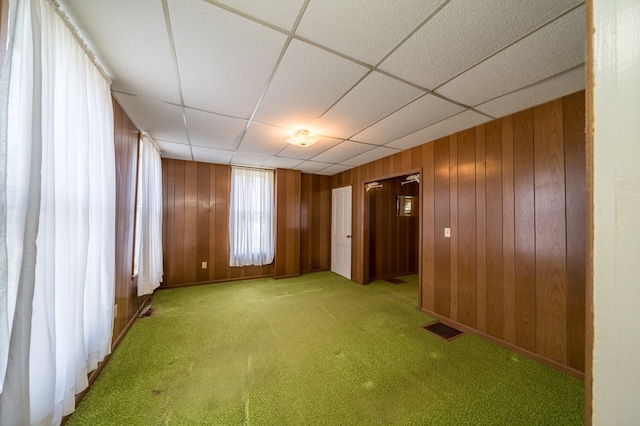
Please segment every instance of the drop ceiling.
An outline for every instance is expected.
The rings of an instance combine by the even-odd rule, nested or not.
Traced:
[[[225,0],[61,0],[61,5],[112,80],[113,95],[137,127],[153,136],[164,157],[225,164],[294,169],[309,173],[331,175],[584,88],[585,12],[584,1],[566,0],[400,0]],[[301,147],[284,142],[301,128],[320,136],[313,146]]]

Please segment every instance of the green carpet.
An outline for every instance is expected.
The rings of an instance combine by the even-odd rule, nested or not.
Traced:
[[[137,320],[67,424],[72,425],[479,425],[583,425],[584,407],[584,383],[469,334],[447,342],[422,329],[432,319],[417,309],[418,285],[416,276],[401,277],[408,283],[396,285],[381,280],[362,287],[328,271],[284,280],[263,279],[159,291],[153,297],[154,315]]]

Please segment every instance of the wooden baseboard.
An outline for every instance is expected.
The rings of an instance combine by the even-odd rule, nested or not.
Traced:
[[[423,308],[420,308],[421,311],[437,319],[445,324],[463,331],[467,333],[475,335],[526,357],[560,371],[566,374],[584,381],[585,377],[584,372],[579,371],[565,365],[543,357],[538,354],[532,352],[479,331],[475,329]]]
[[[213,284],[228,282],[249,280],[251,279],[270,278],[274,276],[271,274],[267,274],[265,275],[259,275],[247,277],[234,278],[230,278],[218,280],[214,280],[198,282],[187,283],[171,284],[161,284],[158,288],[159,290],[166,289],[178,288],[195,286]]]

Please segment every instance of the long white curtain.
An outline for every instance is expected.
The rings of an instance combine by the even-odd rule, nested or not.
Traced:
[[[138,186],[138,205],[136,233],[136,239],[138,282],[138,296],[149,294],[160,285],[163,275],[162,230],[162,170],[160,154],[155,145],[148,135],[143,134],[140,140]]]
[[[232,167],[229,231],[230,245],[230,266],[266,265],[272,263],[274,256],[274,174],[272,170],[261,170]]]
[[[0,194],[2,205],[0,216],[0,257],[7,261],[0,261],[0,369],[2,391],[0,402],[0,424],[59,424],[63,415],[73,412],[76,394],[87,386],[87,376],[110,351],[113,320],[115,262],[115,166],[113,132],[113,114],[109,83],[98,70],[56,10],[56,5],[44,0],[11,0],[8,50],[3,64],[0,124]]]

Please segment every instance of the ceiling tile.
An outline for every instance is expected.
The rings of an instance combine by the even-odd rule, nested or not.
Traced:
[[[366,68],[323,50],[293,39],[286,52],[274,78],[254,118],[256,121],[294,129],[309,129],[309,125],[330,107],[334,103],[368,71]]]
[[[332,166],[332,164],[328,163],[319,162],[311,161],[306,161],[301,164],[295,167],[294,170],[299,170],[304,173],[308,173],[313,174]]]
[[[317,133],[345,139],[350,137],[420,96],[423,92],[413,87],[376,72],[372,72],[312,126]]]
[[[186,108],[186,113],[190,140],[192,145],[227,150],[235,150],[239,137],[242,133],[246,124],[246,120],[236,119],[197,110]]]
[[[189,143],[184,123],[181,107],[174,105],[139,97],[116,93],[115,96],[118,102],[139,130],[150,134],[152,138],[187,144]]]
[[[237,149],[240,152],[252,152],[267,155],[274,155],[283,150],[288,144],[285,140],[290,137],[292,133],[290,130],[277,127],[253,123],[248,129]]]
[[[343,141],[343,142],[335,146],[313,158],[313,161],[332,163],[340,163],[355,156],[371,150],[375,146],[349,141]]]
[[[333,165],[331,166],[316,172],[316,174],[331,176],[343,172],[352,168],[352,166],[338,165]]]
[[[390,143],[385,146],[400,149],[408,149],[469,128],[473,127],[491,120],[490,118],[470,110],[461,113],[434,124]]]
[[[584,89],[585,85],[585,66],[580,66],[572,70],[514,92],[502,96],[477,106],[475,109],[495,117],[502,117],[510,114],[514,112],[520,111],[578,91]]]
[[[508,45],[517,39],[524,36],[582,1],[583,0],[539,0],[533,1],[487,0],[482,1],[452,0],[423,27],[381,64],[380,68],[429,89],[433,89]]]
[[[263,166],[270,158],[270,156],[251,153],[241,152],[236,152],[233,156],[231,162],[232,165],[258,166],[259,167]]]
[[[156,144],[157,144],[161,151],[161,157],[175,159],[191,161],[192,157],[190,146],[188,145],[176,143],[155,139]]]
[[[169,0],[170,12],[185,105],[204,110],[242,118],[248,118],[260,96],[271,73],[284,44],[286,36],[274,30],[245,19],[200,0]]]
[[[233,156],[234,152],[225,150],[196,146],[192,146],[192,150],[193,156],[195,161],[211,163],[222,164],[228,164]]]
[[[358,166],[380,159],[400,152],[400,150],[387,147],[377,147],[377,148],[342,162],[343,165],[347,165],[353,167]]]
[[[342,139],[328,138],[321,138],[311,146],[303,147],[291,144],[289,144],[277,155],[291,158],[304,159],[308,160],[318,155],[341,142],[342,142]]]
[[[222,0],[220,2],[247,14],[285,29],[290,30],[296,19],[304,0],[270,0],[267,2],[251,0]]]
[[[384,0],[326,0],[310,2],[298,27],[296,33],[304,37],[372,65],[376,64],[394,47],[439,6],[442,0],[406,0],[399,2]]]
[[[449,117],[463,111],[463,107],[433,95],[425,95],[354,136],[350,139],[378,145],[382,145]]]
[[[126,0],[100,1],[68,0],[60,7],[66,11],[75,25],[112,79],[112,90],[123,92],[175,103],[180,103],[177,79],[173,62],[161,2],[154,0],[138,0],[134,2]]]
[[[278,157],[272,157],[266,162],[264,164],[265,167],[293,169],[297,166],[301,164],[304,160],[288,158]]]
[[[476,105],[547,78],[584,63],[585,39],[585,10],[583,6],[555,21],[471,69],[438,89],[437,92],[449,98],[470,106]]]

